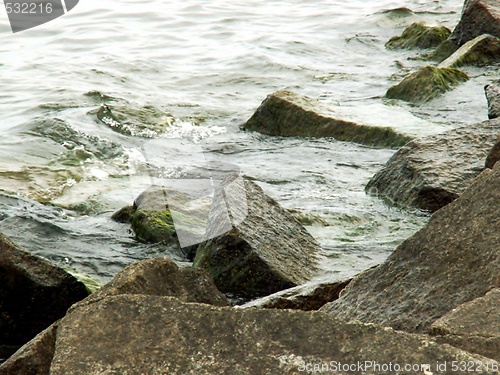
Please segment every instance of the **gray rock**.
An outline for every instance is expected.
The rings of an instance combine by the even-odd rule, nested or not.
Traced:
[[[471,352],[477,353],[500,362],[500,289],[496,288],[487,293],[484,297],[480,297],[459,306],[448,313],[433,323],[430,330],[430,334],[435,335],[435,339],[440,342],[444,342]]]
[[[407,49],[420,48],[429,48],[438,46],[450,36],[451,32],[449,29],[443,26],[427,26],[421,22],[416,22],[407,27],[403,32],[401,36],[396,36],[392,38],[385,44],[386,48],[390,49],[403,48]]]
[[[487,168],[493,168],[493,167],[500,159],[500,133],[494,145],[491,149],[486,159],[485,166]]]
[[[500,80],[496,80],[491,83],[485,86],[485,92],[488,103],[488,117],[491,119],[496,118],[500,116]]]
[[[301,310],[308,311],[317,310],[327,303],[338,299],[340,293],[348,284],[351,280],[349,280],[314,283],[309,283],[275,293],[249,302],[241,306],[243,308],[257,307],[262,308],[287,309]]]
[[[371,194],[382,198],[390,203],[400,207],[416,207],[424,210],[435,211],[449,203],[461,195],[464,190],[471,184],[473,180],[484,168],[484,161],[494,142],[500,128],[500,119],[494,119],[476,124],[453,129],[444,133],[416,139],[410,142],[391,157],[382,170],[376,173],[366,186],[366,191]]]
[[[322,313],[285,310],[255,309],[236,309],[181,302],[176,298],[133,295],[123,295],[107,298],[96,303],[75,309],[62,320],[57,333],[56,348],[50,370],[51,375],[152,374],[301,374],[314,365],[326,367],[334,373],[347,373],[340,368],[333,368],[342,364],[354,364],[355,373],[360,373],[357,362],[372,361],[379,365],[432,364],[444,361],[481,361],[483,373],[490,374],[496,373],[485,368],[493,365],[492,361],[480,356],[470,354],[447,345],[438,345],[424,336],[396,332],[391,329],[356,323],[347,323]],[[376,368],[367,368],[364,374],[381,374]],[[453,374],[449,366],[443,374]],[[405,373],[424,373],[420,371],[405,371]]]
[[[278,136],[309,137],[332,137],[338,140],[352,142],[379,147],[400,147],[409,141],[411,137],[398,133],[393,128],[362,125],[336,118],[334,113],[325,108],[321,103],[313,99],[301,96],[291,91],[282,90],[269,95],[247,122],[243,125],[243,129],[259,132],[265,134]]]
[[[209,216],[208,235],[211,231],[223,234],[199,245],[193,266],[207,269],[222,292],[235,294],[240,297],[251,298],[259,297],[302,284],[312,277],[316,269],[317,255],[321,247],[299,222],[288,211],[284,209],[274,200],[265,194],[259,186],[248,180],[227,178],[215,193],[213,206]],[[234,217],[240,217],[239,224],[234,225]],[[246,196],[246,202],[239,199]]]
[[[485,34],[484,34],[469,41],[463,45],[449,57],[447,59],[440,63],[438,67],[443,68],[456,68],[467,65],[471,65],[480,66],[494,63],[500,60],[500,38]]]
[[[500,3],[496,0],[466,0],[463,7],[460,21],[453,31],[449,39],[457,45],[461,46],[467,42],[483,34],[489,34],[500,38]]]
[[[21,346],[57,320],[64,316],[68,308],[74,303],[86,297],[88,293],[84,285],[64,270],[45,259],[34,255],[16,246],[8,239],[0,233],[0,345],[14,345]]]
[[[482,296],[499,285],[500,263],[499,251],[500,237],[500,163],[492,170],[486,169],[458,199],[433,214],[428,224],[421,230],[398,246],[384,263],[355,277],[342,293],[339,299],[324,306],[321,310],[343,319],[374,323],[410,332],[426,332],[433,322],[461,304]]]

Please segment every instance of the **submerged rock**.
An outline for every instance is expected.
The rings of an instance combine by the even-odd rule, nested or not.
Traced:
[[[317,255],[321,247],[299,222],[273,199],[266,195],[259,186],[248,180],[236,181],[228,177],[215,193],[214,200],[209,217],[208,234],[212,231],[223,233],[219,228],[224,227],[226,232],[201,244],[198,248],[193,266],[208,269],[220,291],[231,293],[239,297],[252,298],[263,296],[304,283],[313,276],[316,269]],[[243,219],[236,226],[231,219],[241,215]],[[246,202],[239,199],[246,196]]]
[[[386,98],[398,99],[414,103],[423,103],[432,99],[450,90],[456,85],[469,79],[466,73],[454,68],[438,68],[429,65],[418,70],[412,73],[398,84],[389,88],[386,94]]]
[[[499,251],[500,237],[500,163],[492,170],[486,169],[458,199],[433,214],[428,224],[421,230],[398,246],[384,263],[355,277],[342,293],[339,299],[326,305],[320,310],[331,314],[339,318],[383,325],[410,332],[426,332],[436,320],[461,304],[483,296],[489,291],[499,286],[500,263]]]
[[[391,204],[401,207],[416,207],[424,210],[435,211],[459,197],[484,168],[484,161],[493,144],[500,128],[500,119],[495,119],[450,130],[444,133],[413,140],[396,152],[387,162],[384,168],[375,174],[366,186],[366,191],[370,194],[379,196]]]
[[[488,104],[488,117],[491,119],[495,118],[500,117],[500,80],[496,80],[491,83],[485,86],[485,93],[487,98]]]
[[[435,339],[442,343],[446,343],[473,353],[477,353],[500,362],[500,289],[496,288],[487,293],[486,295],[460,305],[433,323],[430,329],[430,334],[435,335]]]
[[[323,366],[333,373],[347,373],[341,364],[362,364],[364,373],[372,374],[383,372],[372,366],[376,364],[434,364],[441,361],[477,361],[483,373],[494,374],[491,370],[492,361],[480,356],[470,354],[448,345],[438,345],[425,336],[396,332],[391,329],[358,323],[347,323],[326,314],[300,311],[261,309],[236,309],[181,302],[175,298],[165,297],[130,295],[121,295],[103,299],[95,303],[75,309],[62,320],[58,328],[55,352],[50,369],[50,375],[89,375],[106,373],[121,374],[299,374]],[[448,365],[447,374],[453,374]]]
[[[449,57],[441,63],[440,63],[438,67],[443,68],[456,68],[467,65],[474,65],[478,66],[493,63],[500,61],[500,39],[496,37],[487,34],[483,34],[468,42],[463,45]]]
[[[254,131],[269,135],[303,137],[332,137],[338,140],[358,143],[370,146],[383,147],[400,147],[412,138],[399,133],[389,127],[382,127],[362,125],[336,118],[329,110],[325,108],[317,101],[286,90],[282,90],[269,95],[247,122],[243,125],[243,129]]]
[[[452,31],[443,26],[438,26],[434,27],[428,26],[421,22],[417,22],[410,25],[403,31],[402,35],[393,37],[385,44],[386,48],[390,49],[403,48],[407,49],[420,48],[429,48],[436,47],[449,37]]]
[[[487,158],[486,157],[485,167],[488,168],[493,168],[493,167],[500,159],[500,133],[496,141],[496,142],[489,152]]]
[[[0,233],[0,346],[15,346],[19,347],[30,340],[41,331],[60,318],[64,316],[68,308],[76,302],[86,297],[88,293],[85,286],[64,270],[45,259],[34,255],[16,246],[8,239]]]

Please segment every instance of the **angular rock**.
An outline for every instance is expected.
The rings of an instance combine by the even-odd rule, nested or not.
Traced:
[[[3,235],[0,233],[0,345],[15,345],[19,347],[27,342],[44,329],[65,315],[68,308],[76,302],[85,298],[88,294],[85,286],[61,268],[56,266],[44,258],[39,257],[19,248]]]
[[[347,323],[322,313],[284,310],[256,309],[235,309],[184,303],[174,298],[132,295],[123,295],[108,298],[74,310],[64,318],[58,329],[55,353],[50,370],[50,375],[143,374],[299,374],[315,366],[326,366],[334,373],[347,373],[340,366],[344,364],[355,364],[356,368],[354,372],[359,373],[358,361],[382,364],[433,364],[444,361],[477,361],[483,373],[491,374],[492,361],[480,356],[472,355],[448,345],[438,345],[424,336],[397,332],[391,329],[356,323]],[[383,373],[374,367],[363,368],[367,374]],[[425,373],[420,371],[404,371],[404,373]],[[445,375],[453,373],[449,365]]]
[[[471,184],[473,180],[484,168],[484,159],[494,143],[500,127],[500,119],[495,119],[450,130],[444,133],[416,139],[410,142],[390,158],[383,169],[375,174],[366,187],[366,191],[370,194],[378,196],[390,203],[399,207],[416,207],[424,210],[435,211],[457,198]]]
[[[500,80],[496,80],[491,83],[485,86],[485,93],[487,98],[488,104],[488,117],[491,119],[495,118],[500,117]]]
[[[487,293],[484,297],[480,297],[459,306],[448,313],[433,323],[430,329],[430,334],[435,335],[437,341],[447,343],[473,353],[477,353],[500,362],[500,289],[496,288]]]
[[[439,68],[456,68],[467,65],[472,65],[479,66],[494,63],[500,60],[500,38],[495,37],[487,34],[484,34],[469,41],[463,45],[449,57],[438,65]]]
[[[500,161],[500,135],[499,135],[496,141],[496,142],[488,154],[487,159],[486,157],[485,167],[488,168],[493,168],[496,162]]]
[[[22,347],[4,363],[0,367],[0,375],[49,375],[50,367],[55,349],[57,327],[58,323],[56,322],[40,333],[34,338]]]
[[[381,127],[362,125],[340,119],[335,118],[333,113],[323,107],[321,103],[317,101],[286,90],[282,90],[269,95],[247,122],[243,125],[243,129],[254,131],[269,135],[300,137],[332,137],[338,140],[358,143],[370,146],[383,147],[400,147],[412,138],[399,133],[389,127]]]
[[[500,3],[496,0],[466,0],[463,7],[460,21],[453,31],[449,39],[458,46],[461,46],[467,42],[483,34],[488,34],[500,38]]]
[[[418,70],[412,73],[405,78],[400,83],[389,88],[386,93],[386,98],[398,99],[418,104],[426,102],[452,89],[456,85],[469,79],[466,73],[454,68],[438,68],[429,65]]]
[[[225,296],[218,290],[210,276],[205,270],[189,267],[183,268],[179,268],[173,261],[166,257],[160,257],[133,263],[122,270],[108,283],[101,289],[85,300],[85,303],[91,303],[109,296],[128,294],[134,294],[158,296],[170,296],[175,297],[185,302],[191,302],[204,303],[219,306],[229,306],[229,302]]]
[[[271,295],[254,300],[241,306],[241,308],[257,307],[262,308],[287,309],[301,310],[308,311],[317,310],[328,302],[332,302],[339,298],[339,294],[348,284],[352,280],[324,282],[316,284],[308,284],[302,285],[275,293]]]
[[[393,37],[385,44],[386,48],[391,49],[402,48],[406,49],[421,48],[429,48],[438,46],[450,36],[451,32],[449,29],[443,26],[436,27],[426,26],[421,21],[410,25],[403,31],[402,35]]]
[[[248,180],[227,178],[215,193],[214,200],[209,217],[208,235],[212,231],[224,234],[209,240],[199,246],[194,261],[194,266],[207,269],[220,290],[240,297],[251,298],[259,297],[302,284],[312,277],[316,269],[317,255],[321,247],[299,222],[273,199],[266,195],[259,186]],[[233,217],[240,217],[239,224],[234,225]],[[246,202],[240,199],[246,196]]]
[[[421,230],[398,246],[384,263],[355,277],[342,293],[340,298],[320,309],[339,318],[383,325],[410,332],[426,332],[436,320],[461,304],[485,295],[488,291],[499,287],[500,263],[499,251],[500,237],[500,163],[492,170],[486,169],[459,198],[433,214],[428,224]]]

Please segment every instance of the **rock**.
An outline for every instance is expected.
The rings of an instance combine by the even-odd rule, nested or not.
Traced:
[[[388,161],[383,169],[375,174],[366,187],[366,191],[370,194],[378,196],[390,203],[400,207],[416,207],[424,210],[435,211],[457,198],[471,184],[473,180],[484,168],[484,161],[488,152],[494,144],[494,140],[500,128],[500,119],[495,119],[450,130],[444,133],[413,140],[399,150]]]
[[[133,206],[125,206],[119,210],[114,213],[111,217],[111,219],[119,223],[131,223],[135,209]]]
[[[282,90],[269,95],[247,122],[243,125],[243,129],[260,132],[267,135],[301,137],[332,137],[338,140],[358,143],[370,146],[383,147],[400,147],[410,140],[409,136],[398,133],[393,128],[362,125],[335,118],[333,114],[318,101],[302,96],[290,91]]]
[[[466,303],[460,305],[433,323],[430,329],[430,334],[435,335],[438,341],[452,345],[473,353],[477,353],[500,362],[500,289],[496,288],[487,293],[484,297],[480,297]]]
[[[465,73],[455,68],[438,68],[429,65],[420,69],[403,79],[400,83],[389,88],[386,94],[386,98],[398,99],[418,104],[426,102],[450,90],[456,85],[469,79]]]
[[[34,255],[16,246],[8,239],[0,233],[0,345],[21,346],[27,342],[44,329],[65,315],[68,308],[76,302],[86,297],[88,293],[85,286],[61,268],[56,266],[45,259]]]
[[[487,98],[488,104],[488,117],[491,119],[495,118],[500,117],[500,80],[496,80],[491,83],[485,86],[485,93]]]
[[[468,42],[463,45],[449,57],[438,65],[439,68],[456,68],[467,65],[474,65],[479,66],[494,63],[500,60],[500,39],[496,37],[487,34],[483,34]]]
[[[209,217],[208,235],[212,231],[224,234],[209,240],[199,246],[194,261],[194,266],[207,269],[221,291],[250,299],[266,295],[302,284],[312,277],[316,269],[317,255],[321,247],[297,220],[274,200],[265,194],[259,186],[248,180],[227,178],[215,192],[213,205]],[[238,225],[233,225],[230,219],[236,216],[244,218]],[[246,196],[246,203],[239,199]]]
[[[56,335],[58,323],[56,322],[40,333],[37,336],[27,343],[5,362],[0,367],[0,375],[16,375],[20,374],[25,375],[48,375],[55,349]]]
[[[438,26],[434,27],[426,26],[421,21],[410,25],[403,31],[402,35],[393,37],[385,44],[386,48],[390,49],[403,48],[407,49],[420,48],[429,48],[438,46],[450,36],[451,32],[449,29],[443,26]]]
[[[308,311],[317,310],[324,305],[339,298],[339,294],[348,284],[351,280],[324,282],[314,284],[306,284],[278,292],[271,295],[254,300],[241,306],[241,308],[259,307],[260,308],[291,309]]]
[[[334,373],[347,373],[343,364],[354,364],[355,372],[359,372],[358,361],[364,366],[366,360],[370,366],[378,365],[433,364],[444,361],[477,361],[483,373],[492,374],[492,361],[477,355],[472,355],[448,345],[438,345],[424,336],[397,332],[391,329],[357,323],[347,323],[319,312],[261,309],[236,309],[181,302],[177,298],[133,295],[121,295],[107,298],[74,310],[62,320],[58,329],[55,352],[50,369],[50,375],[137,374],[299,374],[323,365]],[[364,373],[370,374],[386,372],[369,366]],[[403,371],[407,373],[423,373],[419,367],[418,371]],[[453,374],[449,365],[444,374]]]
[[[490,151],[486,159],[485,166],[487,168],[493,168],[496,162],[500,160],[500,133],[495,144]]]
[[[383,325],[410,332],[426,332],[436,320],[461,304],[485,295],[488,291],[499,287],[500,261],[499,253],[500,235],[500,163],[492,170],[486,169],[458,199],[433,214],[428,224],[421,230],[398,246],[384,263],[355,277],[342,293],[339,299],[319,309],[339,318]]]
[[[461,46],[467,42],[483,34],[488,34],[500,38],[500,3],[496,0],[466,0],[463,7],[460,21],[453,31],[449,39],[457,45]]]
[[[228,306],[229,302],[223,294],[219,292],[212,279],[205,270],[189,267],[183,268],[179,268],[173,261],[166,257],[160,257],[136,262],[128,266],[118,273],[113,279],[97,292],[85,300],[85,303],[92,303],[103,298],[116,295],[129,294],[134,294],[158,296],[170,296],[175,297],[185,302],[191,302],[204,303],[219,306]]]

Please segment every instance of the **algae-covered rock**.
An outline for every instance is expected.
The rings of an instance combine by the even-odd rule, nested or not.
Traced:
[[[450,90],[456,85],[469,79],[466,73],[454,68],[438,68],[431,66],[426,66],[413,73],[408,76],[400,83],[389,88],[386,94],[386,98],[399,99],[414,103],[422,103],[430,100]]]
[[[245,298],[253,298],[266,295],[301,284],[311,278],[316,270],[317,256],[320,250],[320,246],[298,221],[275,201],[264,193],[261,188],[251,181],[243,180],[239,183],[235,183],[228,177],[215,193],[214,200],[209,217],[208,232],[214,231],[219,232],[221,227],[226,228],[227,232],[204,243],[199,246],[194,261],[194,266],[207,269],[221,291]],[[231,219],[240,212],[246,212],[245,218],[235,226]],[[246,196],[246,202],[232,198]]]
[[[500,117],[500,80],[496,80],[491,83],[485,86],[485,92],[488,103],[488,117],[491,119],[495,118]]]
[[[497,62],[500,61],[500,39],[496,37],[487,34],[483,34],[468,42],[463,45],[449,57],[447,59],[440,63],[438,67],[443,68],[456,68],[467,65],[472,65],[479,66]]]
[[[386,48],[390,49],[405,48],[403,49],[424,48],[430,48],[439,46],[440,44],[450,36],[451,32],[449,29],[443,26],[434,26],[436,27],[427,26],[421,22],[413,23],[404,30],[401,36],[396,36],[392,38],[385,44]]]
[[[496,288],[487,293],[486,295],[460,305],[433,323],[430,329],[430,334],[435,335],[435,339],[439,342],[446,343],[473,353],[477,353],[500,362],[500,289]]]
[[[317,101],[286,90],[282,90],[269,95],[263,102],[247,122],[243,125],[243,129],[255,131],[268,135],[302,137],[332,137],[338,140],[352,142],[379,147],[400,147],[410,140],[409,136],[401,134],[389,127],[382,127],[362,125],[336,118],[334,114]]]
[[[487,158],[486,157],[485,167],[488,168],[493,168],[493,167],[500,159],[500,133],[496,140],[496,142],[489,152]]]
[[[459,46],[449,39],[448,39],[444,41],[436,48],[436,49],[427,55],[427,59],[430,60],[435,61],[438,63],[440,63],[445,60],[449,57],[455,52],[459,49]]]
[[[414,207],[431,211],[435,211],[449,203],[461,195],[483,169],[486,156],[494,143],[500,127],[500,119],[495,119],[450,130],[444,133],[420,138],[410,142],[395,153],[387,162],[384,168],[375,174],[366,187],[367,192],[382,198],[391,204],[401,207]]]

